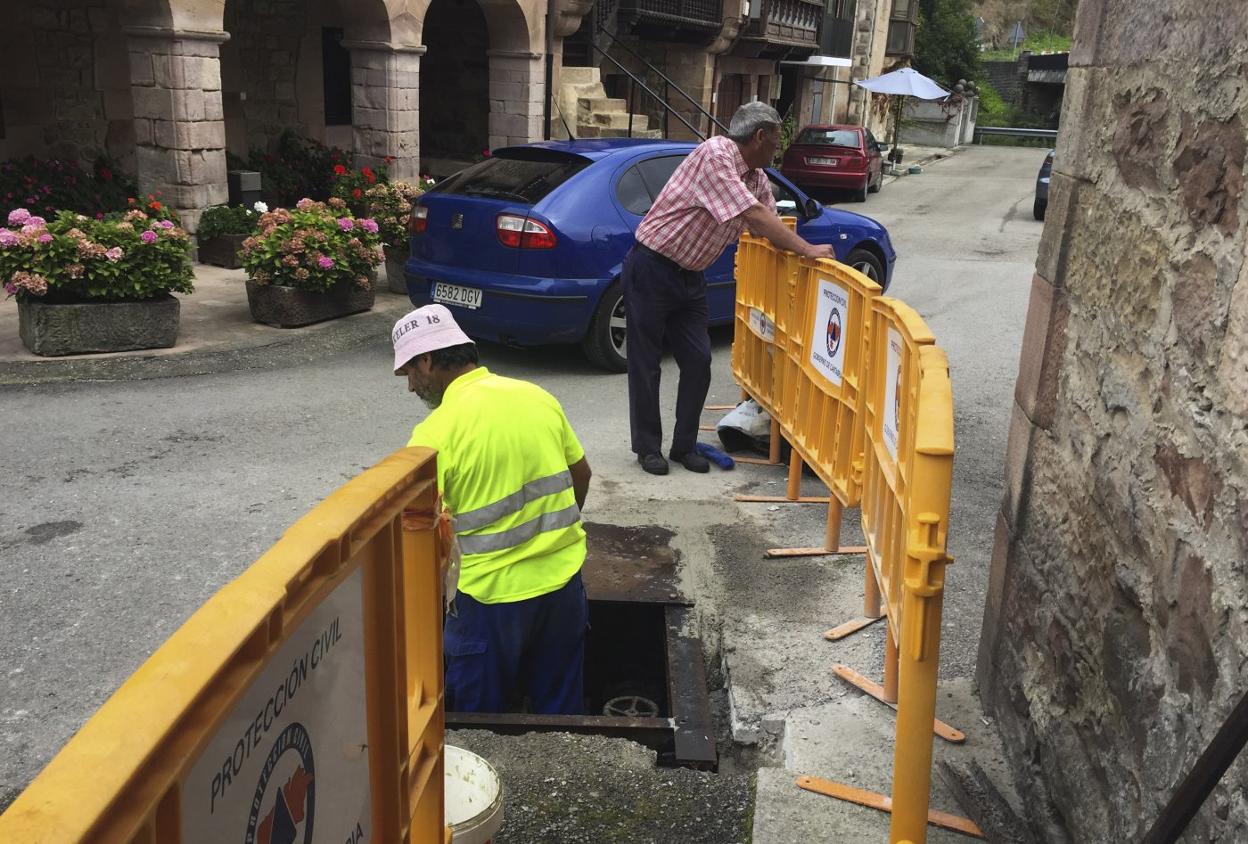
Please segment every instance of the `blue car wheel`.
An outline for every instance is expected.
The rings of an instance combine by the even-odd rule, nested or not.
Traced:
[[[623,372],[627,370],[626,317],[621,285],[616,281],[605,291],[599,302],[582,345],[586,355],[593,364],[612,372]]]

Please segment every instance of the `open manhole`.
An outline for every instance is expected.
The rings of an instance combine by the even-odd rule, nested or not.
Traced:
[[[661,527],[625,527],[587,523],[588,557],[582,573],[589,598],[590,629],[586,641],[585,682],[586,716],[540,715],[519,711],[503,713],[446,713],[446,727],[484,729],[500,733],[547,731],[602,734],[631,739],[655,749],[665,763],[714,771],[717,764],[716,742],[705,678],[701,640],[687,631],[694,629],[692,604],[681,592],[676,581],[678,554],[669,544],[675,534]]]

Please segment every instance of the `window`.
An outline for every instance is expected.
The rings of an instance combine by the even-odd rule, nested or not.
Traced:
[[[433,188],[433,192],[504,199],[531,204],[536,204],[559,186],[588,166],[590,161],[580,156],[536,148],[521,148],[500,152],[440,183]]]
[[[343,29],[322,28],[322,59],[325,124],[329,126],[353,125],[352,109],[351,66],[350,52],[342,46]]]
[[[616,186],[616,195],[619,202],[624,209],[639,216],[644,216],[652,205],[652,199],[640,174],[638,167],[634,166],[625,172]]]
[[[857,149],[861,146],[858,132],[854,130],[826,129],[807,128],[801,131],[793,143],[799,145],[835,146]]]
[[[643,161],[628,170],[620,179],[616,187],[617,199],[626,210],[639,216],[645,215],[685,156],[677,155],[657,157]]]
[[[781,216],[792,216],[803,217],[803,212],[796,194],[769,174],[773,197],[776,203],[777,213]]]

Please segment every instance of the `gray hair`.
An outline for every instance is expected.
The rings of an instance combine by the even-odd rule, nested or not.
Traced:
[[[762,101],[753,101],[741,105],[732,116],[728,132],[728,137],[733,140],[742,143],[748,142],[758,130],[763,129],[770,131],[778,130],[782,122],[777,110]]]

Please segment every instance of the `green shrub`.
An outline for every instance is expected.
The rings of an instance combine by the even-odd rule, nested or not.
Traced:
[[[57,211],[68,210],[90,216],[127,209],[129,198],[137,195],[135,183],[105,156],[98,157],[93,164],[93,172],[87,173],[78,163],[61,159],[41,159],[30,156],[0,163],[0,207],[11,208],[21,207],[50,219]]]
[[[353,158],[351,153],[336,147],[329,147],[286,130],[279,138],[274,153],[254,148],[249,154],[248,167],[262,174],[262,195],[267,203],[273,206],[291,206],[304,197],[323,202],[330,198],[335,166],[352,167]]]
[[[192,293],[193,277],[189,254],[189,236],[154,199],[155,208],[115,212],[98,219],[68,211],[60,211],[51,222],[20,207],[7,214],[8,227],[0,227],[0,275],[6,292],[20,301],[34,299],[55,303],[101,300],[146,300],[171,292]]]
[[[200,219],[197,235],[202,239],[225,235],[249,235],[255,232],[260,211],[247,208],[241,205],[235,206],[220,205],[206,209]],[[267,209],[261,202],[257,204],[262,208]]]

